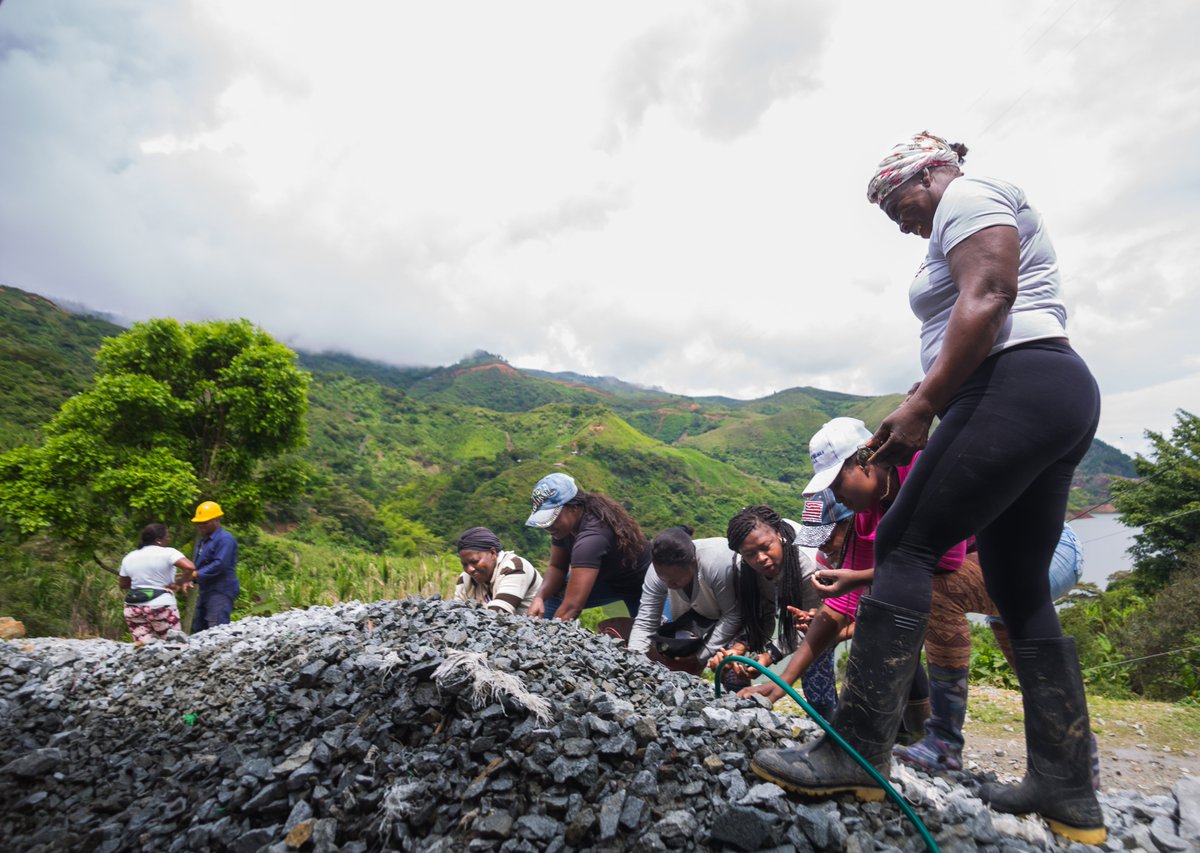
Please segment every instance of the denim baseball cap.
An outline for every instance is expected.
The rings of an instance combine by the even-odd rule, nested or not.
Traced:
[[[804,496],[814,494],[830,487],[840,471],[843,464],[871,439],[872,434],[859,419],[840,417],[829,420],[812,438],[809,445],[814,475],[803,491]]]
[[[801,517],[801,522],[796,533],[796,543],[805,547],[819,547],[826,542],[838,523],[852,517],[853,511],[835,501],[832,489],[828,488],[813,495],[806,497]]]
[[[553,473],[540,479],[532,491],[533,510],[526,522],[527,526],[546,529],[556,520],[563,506],[578,494],[578,488],[573,478],[565,473]]]

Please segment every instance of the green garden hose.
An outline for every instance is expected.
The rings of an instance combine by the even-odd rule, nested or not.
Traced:
[[[721,675],[724,667],[730,663],[740,663],[751,667],[768,677],[798,704],[824,731],[828,736],[850,756],[883,788],[885,792],[900,808],[922,837],[929,851],[933,853],[940,853],[940,849],[924,824],[904,799],[876,769],[860,755],[788,684],[775,673],[764,667],[756,661],[739,655],[731,655],[722,659],[715,671],[715,693],[718,698],[721,694]]]

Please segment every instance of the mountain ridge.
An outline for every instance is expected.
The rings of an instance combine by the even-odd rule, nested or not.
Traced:
[[[297,456],[312,472],[307,493],[288,506],[272,507],[273,520],[322,536],[383,549],[418,550],[451,540],[463,527],[488,522],[514,543],[543,546],[543,536],[522,526],[531,484],[552,469],[575,473],[585,488],[603,491],[626,503],[648,529],[687,522],[705,535],[722,534],[727,515],[750,502],[770,502],[793,514],[809,472],[807,438],[830,416],[855,416],[872,426],[893,409],[903,395],[863,396],[799,386],[747,401],[721,396],[690,397],[606,377],[524,370],[491,353],[477,352],[446,367],[398,366],[341,353],[297,351],[299,365],[313,374],[309,414],[309,446]],[[67,398],[87,385],[95,369],[90,358],[102,340],[123,330],[107,319],[72,313],[40,296],[6,286],[0,289],[0,338],[11,355],[0,377],[0,450],[37,440],[39,428]],[[1107,478],[1132,475],[1132,460],[1099,441],[1081,468],[1076,506],[1092,505],[1107,497]],[[14,370],[31,362],[43,365],[37,370]]]

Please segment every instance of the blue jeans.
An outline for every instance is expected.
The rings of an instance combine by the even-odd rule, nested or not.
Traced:
[[[623,600],[628,610],[630,616],[636,618],[639,607],[641,595],[640,591],[633,593],[621,593],[613,590],[599,574],[584,605],[584,609],[601,606]],[[561,591],[553,596],[544,598],[545,609],[544,618],[553,619],[563,600],[563,596]],[[564,591],[569,580],[569,572],[567,572],[563,584]]]
[[[234,600],[228,595],[221,593],[207,593],[201,592],[193,619],[191,630],[193,634],[211,627],[230,623]]]

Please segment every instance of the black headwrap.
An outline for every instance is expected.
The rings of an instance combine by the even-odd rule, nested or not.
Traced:
[[[501,550],[501,542],[494,532],[484,527],[474,527],[461,534],[457,542],[457,551],[469,550],[478,551]]]

